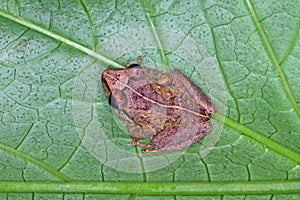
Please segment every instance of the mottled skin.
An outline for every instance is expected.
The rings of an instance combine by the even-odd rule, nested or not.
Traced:
[[[132,144],[139,145],[144,147],[143,152],[153,152],[162,151],[181,150],[186,148],[196,142],[210,131],[210,121],[209,114],[216,112],[216,109],[207,96],[191,81],[178,71],[174,70],[168,75],[158,71],[144,68],[139,65],[140,57],[137,64],[130,65],[128,69],[106,70],[102,73],[102,83],[105,95],[108,97],[111,105],[115,110],[126,122],[129,133],[133,139]],[[140,139],[147,138],[148,136],[152,144],[144,144],[137,141]]]

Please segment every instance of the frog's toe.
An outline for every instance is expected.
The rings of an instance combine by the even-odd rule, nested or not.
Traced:
[[[158,152],[160,150],[152,149],[142,149],[142,151],[143,155],[145,153],[154,152]]]
[[[132,139],[132,145],[135,146],[137,145],[137,140],[136,139]]]
[[[142,56],[138,56],[137,59],[137,63],[140,64],[141,64],[142,60],[143,60]]]
[[[130,66],[130,62],[129,61],[125,61],[127,62],[124,62],[124,66],[128,68]]]

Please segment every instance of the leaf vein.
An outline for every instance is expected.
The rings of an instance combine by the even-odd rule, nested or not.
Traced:
[[[8,13],[1,11],[0,12],[0,16],[15,22],[38,32],[54,39],[64,43],[87,54],[88,55],[101,61],[116,68],[123,68],[125,67],[104,56],[88,48],[83,46],[76,42],[66,38],[56,33],[50,31],[31,22],[19,17],[14,16]]]
[[[72,181],[72,179],[66,175],[64,174],[63,174],[52,167],[41,161],[33,157],[28,154],[26,154],[20,151],[10,147],[4,144],[0,143],[0,149],[5,150],[3,151],[9,152],[13,155],[23,159],[36,165],[44,169],[48,172],[52,174],[61,180],[66,181]]]
[[[299,119],[300,117],[300,108],[297,104],[295,97],[290,87],[285,74],[280,65],[280,63],[276,57],[273,49],[263,29],[257,17],[254,9],[250,1],[251,0],[245,0],[247,7],[251,15],[258,32],[260,36],[266,50],[269,55],[271,60],[275,66],[276,69],[278,73],[285,92],[286,93],[288,98],[292,105],[294,110],[298,116]]]

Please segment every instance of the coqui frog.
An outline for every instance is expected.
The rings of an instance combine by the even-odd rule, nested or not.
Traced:
[[[138,56],[137,63],[133,64],[126,63],[127,69],[109,69],[102,72],[102,84],[105,94],[108,99],[109,103],[119,116],[125,120],[129,133],[132,138],[132,144],[142,146],[142,152],[153,152],[179,150],[185,149],[196,142],[210,131],[210,119],[209,115],[216,112],[216,108],[202,90],[198,87],[178,70],[172,70],[169,75],[159,71],[145,68],[141,63],[142,58]],[[140,143],[139,139],[150,138],[150,144]]]

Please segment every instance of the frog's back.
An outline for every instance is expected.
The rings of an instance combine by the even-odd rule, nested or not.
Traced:
[[[141,126],[146,130],[153,129],[152,134],[154,135],[164,129],[165,125],[171,126],[175,126],[175,123],[179,123],[180,117],[180,111],[176,108],[171,107],[174,106],[179,106],[174,92],[169,88],[159,84],[155,83],[148,83],[141,86],[136,89],[137,90],[132,91],[128,100],[128,108],[127,106],[128,115],[135,123]],[[149,131],[145,131],[145,137],[149,137]]]

